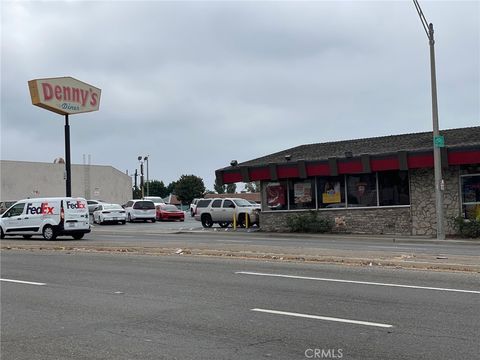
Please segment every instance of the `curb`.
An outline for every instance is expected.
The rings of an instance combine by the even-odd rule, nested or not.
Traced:
[[[376,266],[380,267],[419,270],[455,271],[462,272],[476,272],[480,273],[480,264],[476,265],[452,263],[436,263],[429,261],[402,260],[391,258],[366,257],[364,256],[354,257],[327,255],[296,255],[267,252],[235,251],[229,250],[194,249],[162,248],[128,247],[121,247],[93,246],[89,247],[61,246],[52,244],[51,246],[45,245],[31,245],[1,246],[2,251],[15,250],[26,251],[59,251],[67,253],[73,252],[90,253],[107,253],[141,255],[160,256],[201,256],[223,258],[253,260],[283,261],[292,262],[318,263],[327,264],[358,266]]]

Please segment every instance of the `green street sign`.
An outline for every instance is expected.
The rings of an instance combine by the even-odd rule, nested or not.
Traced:
[[[434,146],[437,148],[443,148],[445,145],[444,136],[440,135],[434,137]]]

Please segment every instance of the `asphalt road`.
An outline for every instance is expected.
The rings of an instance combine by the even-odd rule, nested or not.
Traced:
[[[370,359],[476,359],[480,351],[478,336],[480,329],[480,281],[477,273],[452,273],[291,263],[274,263],[249,260],[228,260],[205,258],[116,254],[9,251],[1,252],[1,359],[310,359],[315,358]]]

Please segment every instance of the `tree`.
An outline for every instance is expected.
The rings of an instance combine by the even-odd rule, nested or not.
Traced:
[[[217,179],[216,178],[214,185],[214,190],[219,194],[224,194],[226,190],[226,186],[225,185],[221,185],[219,184]]]
[[[236,184],[234,183],[230,184],[229,183],[226,187],[226,192],[230,194],[232,194],[236,193]]]
[[[178,199],[184,204],[188,204],[192,202],[194,198],[198,198],[202,197],[205,192],[205,186],[202,178],[198,177],[194,175],[182,175],[175,185],[174,192]]]
[[[174,194],[175,194],[175,187],[177,182],[174,181],[170,183],[167,187],[167,195]]]
[[[245,188],[244,186],[245,191],[252,193],[259,192],[260,190],[260,182],[256,181],[258,182],[250,182],[245,184]]]
[[[166,186],[164,185],[163,181],[153,180],[149,181],[148,180],[149,191],[149,195],[152,196],[156,196],[164,198],[165,197],[169,195],[169,193]],[[146,186],[145,184],[145,188],[146,190]]]

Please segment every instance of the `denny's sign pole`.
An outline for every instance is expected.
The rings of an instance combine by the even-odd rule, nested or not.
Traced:
[[[35,79],[28,82],[32,104],[65,116],[65,156],[66,178],[66,196],[71,197],[71,171],[70,148],[70,134],[69,115],[87,112],[96,111],[99,109],[101,90],[71,77],[60,77],[56,78]]]

